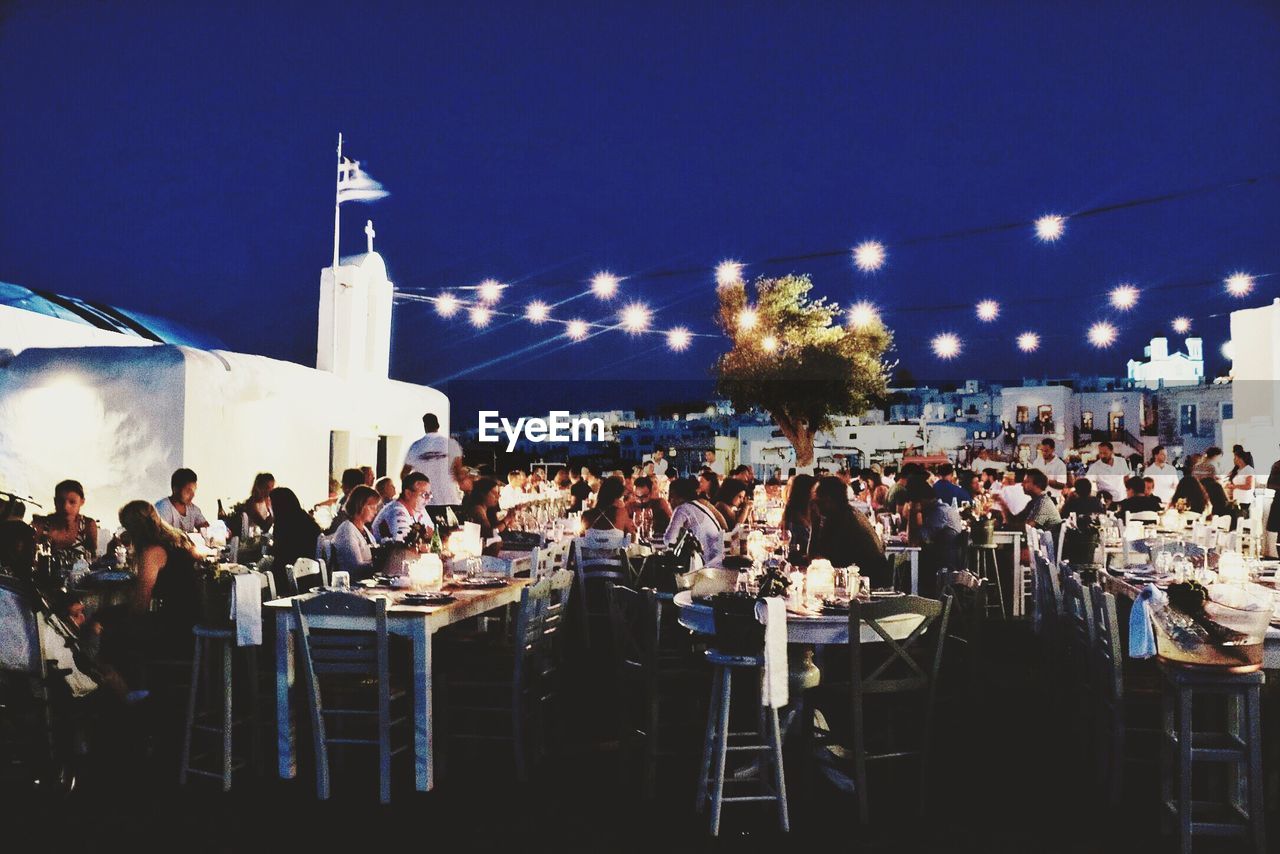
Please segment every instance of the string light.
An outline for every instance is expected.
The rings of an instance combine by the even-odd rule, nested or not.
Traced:
[[[1030,353],[1034,352],[1038,349],[1040,342],[1040,338],[1037,333],[1028,331],[1020,334],[1016,340],[1017,345],[1020,350],[1025,353]]]
[[[872,303],[865,301],[859,301],[852,306],[848,313],[848,324],[856,329],[863,329],[880,322],[880,317],[877,309]]]
[[[1225,284],[1227,292],[1234,297],[1242,297],[1250,293],[1253,289],[1254,285],[1254,281],[1253,277],[1243,272],[1236,272],[1227,277]]]
[[[947,360],[953,359],[959,355],[962,349],[961,341],[954,333],[940,333],[932,339],[931,345],[934,355],[940,359]]]
[[[1190,331],[1191,325],[1191,320],[1183,315],[1174,319],[1172,323],[1172,327],[1175,332],[1179,334],[1185,334]]]
[[[525,315],[528,320],[535,324],[541,324],[550,318],[550,306],[542,300],[536,300],[528,304]]]
[[[883,244],[874,240],[868,240],[857,245],[853,250],[854,265],[862,272],[867,273],[876,271],[883,267],[887,258],[887,251]]]
[[[591,290],[593,294],[602,299],[610,299],[616,295],[621,278],[607,271],[602,271],[595,274],[591,282]]]
[[[481,302],[490,305],[499,301],[506,286],[494,279],[485,279],[477,288],[479,298]]]
[[[755,309],[748,308],[741,311],[737,318],[737,324],[740,330],[748,331],[755,328],[759,321],[759,316]]]
[[[435,309],[437,314],[443,318],[451,318],[456,314],[460,307],[460,302],[458,298],[450,292],[443,292],[435,299]]]
[[[977,316],[981,321],[988,322],[994,321],[998,317],[1000,310],[999,303],[994,300],[986,299],[978,303],[976,309]]]
[[[1105,348],[1110,346],[1115,342],[1118,333],[1115,327],[1111,324],[1104,321],[1100,321],[1095,323],[1089,327],[1087,334],[1088,340],[1094,347],[1101,348]]]
[[[569,320],[566,325],[566,329],[565,333],[571,340],[580,341],[587,337],[589,330],[588,324],[584,321],[580,319]]]
[[[1139,296],[1139,292],[1137,288],[1130,284],[1119,284],[1110,293],[1110,304],[1115,308],[1122,311],[1126,311],[1132,308],[1137,304]]]
[[[1060,215],[1048,214],[1036,219],[1034,225],[1037,238],[1043,242],[1054,242],[1061,238],[1065,231],[1066,218]]]
[[[674,327],[666,332],[668,347],[675,352],[682,352],[690,347],[692,340],[692,335],[688,329],[684,327]]]
[[[732,260],[726,260],[718,264],[715,271],[716,282],[719,287],[725,287],[742,281],[742,275],[744,267],[742,263]]]
[[[492,318],[492,312],[487,307],[481,306],[473,306],[469,311],[469,319],[471,324],[476,328],[482,328],[488,325]]]
[[[766,335],[761,342],[761,348],[766,352],[771,353],[777,351],[779,344],[778,339],[772,335]]]
[[[638,334],[647,330],[650,324],[652,315],[650,310],[644,303],[634,302],[627,305],[619,314],[620,323],[626,331],[632,334]]]

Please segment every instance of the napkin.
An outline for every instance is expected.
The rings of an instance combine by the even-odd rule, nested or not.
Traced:
[[[1156,654],[1156,642],[1152,626],[1151,606],[1166,606],[1168,599],[1166,594],[1153,584],[1147,584],[1139,594],[1131,611],[1129,630],[1130,634],[1129,645],[1131,658],[1148,658]]]
[[[789,672],[787,654],[786,600],[780,597],[768,597],[757,601],[755,607],[755,618],[765,626],[764,661],[761,696],[763,706],[781,709],[789,700],[788,691]]]
[[[256,646],[262,644],[261,581],[257,573],[249,571],[233,574],[233,591],[230,615],[235,624],[237,646]]]

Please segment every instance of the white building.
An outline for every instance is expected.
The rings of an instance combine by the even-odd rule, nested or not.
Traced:
[[[1170,353],[1168,339],[1164,337],[1154,337],[1143,351],[1147,361],[1129,360],[1128,365],[1128,377],[1136,385],[1151,389],[1172,385],[1193,385],[1202,382],[1204,378],[1203,342],[1199,337],[1185,339],[1186,353]]]
[[[1222,446],[1227,449],[1239,443],[1254,454],[1255,468],[1264,479],[1272,463],[1280,454],[1280,391],[1277,387],[1280,380],[1280,298],[1270,304],[1256,308],[1233,311],[1231,315],[1232,389],[1231,418],[1223,421]]]
[[[447,397],[434,389],[388,379],[392,287],[382,258],[372,250],[372,234],[368,253],[343,260],[337,270],[336,300],[331,267],[322,272],[316,369],[270,358],[206,347],[172,327],[146,325],[138,314],[0,285],[0,438],[0,488],[50,504],[54,483],[65,478],[79,479],[86,487],[87,512],[114,529],[116,509],[134,498],[158,499],[168,493],[170,472],[182,465],[194,469],[200,478],[197,502],[210,515],[218,500],[243,500],[257,471],[270,471],[306,505],[326,497],[328,476],[347,467],[366,465],[397,476],[406,447],[420,435],[423,412],[435,412],[446,431],[450,414]]]

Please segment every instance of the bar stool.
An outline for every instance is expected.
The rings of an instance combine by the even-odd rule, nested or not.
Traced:
[[[1195,669],[1159,663],[1164,679],[1163,701],[1164,733],[1162,752],[1162,800],[1165,808],[1164,825],[1176,822],[1180,849],[1185,854],[1191,852],[1194,835],[1237,836],[1249,838],[1258,854],[1265,852],[1260,697],[1264,677],[1261,671],[1234,673],[1227,668]],[[1193,801],[1193,771],[1197,762],[1223,763],[1228,766],[1227,801]],[[1193,730],[1193,708],[1196,695],[1224,696],[1226,707],[1226,733]]]
[[[195,646],[191,669],[191,680],[179,777],[179,785],[186,785],[188,774],[192,774],[221,779],[224,792],[230,791],[233,772],[247,766],[246,760],[233,757],[232,738],[234,727],[247,723],[251,736],[251,754],[256,759],[262,756],[259,728],[254,724],[258,705],[257,646],[243,646],[249,693],[249,712],[238,720],[233,718],[233,653],[235,649],[235,628],[214,628],[198,625],[193,628]],[[221,735],[222,751],[219,771],[192,767],[192,741],[196,731]],[[210,701],[221,679],[221,701],[199,711],[199,684],[205,680],[207,689],[206,704]],[[218,715],[217,723],[204,723]],[[220,666],[220,673],[214,669],[216,661]],[[210,754],[200,754],[196,760]]]
[[[996,610],[1002,619],[1005,614],[1005,605],[997,558],[998,545],[993,543],[981,544],[970,543],[969,548],[969,556],[973,574],[995,585],[996,597],[995,601],[988,600],[986,606],[987,611]]]
[[[710,798],[710,831],[712,836],[718,836],[722,805],[726,803],[777,801],[780,829],[785,832],[789,831],[789,819],[783,767],[782,746],[777,709],[761,705],[758,723],[759,729],[753,732],[731,732],[729,724],[734,669],[750,674],[752,684],[760,686],[764,662],[763,655],[730,655],[710,648],[704,655],[713,668],[710,709],[708,715],[701,774],[696,807],[701,814]],[[728,752],[766,753],[772,772],[772,792],[764,779],[764,761],[760,762],[762,793],[755,795],[724,796],[727,758]],[[746,740],[731,745],[730,738]]]

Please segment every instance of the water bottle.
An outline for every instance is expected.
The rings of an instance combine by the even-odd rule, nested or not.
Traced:
[[[127,548],[122,544],[118,544],[114,550],[114,559],[117,569],[124,570],[127,564],[128,556]]]

